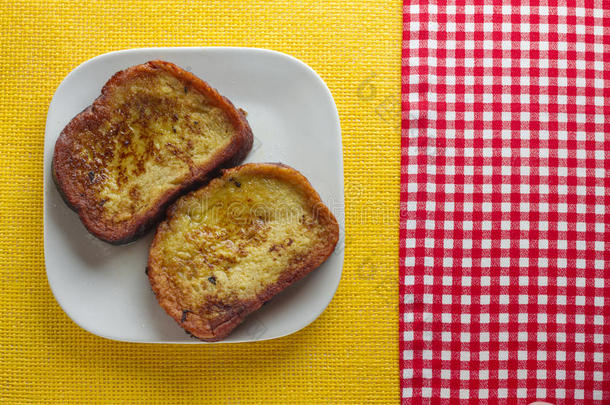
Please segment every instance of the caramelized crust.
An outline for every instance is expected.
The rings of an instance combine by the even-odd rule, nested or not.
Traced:
[[[243,113],[202,80],[170,63],[161,61],[152,61],[117,73],[103,86],[100,97],[66,126],[56,142],[52,168],[54,179],[66,203],[77,212],[87,229],[100,239],[117,244],[129,242],[144,233],[160,219],[167,205],[180,195],[205,181],[214,170],[238,164],[252,147],[252,133]]]
[[[304,176],[288,166],[276,164],[246,164],[223,172],[221,177],[213,180],[206,186],[181,198],[169,208],[166,220],[159,225],[150,249],[147,273],[153,290],[161,306],[185,329],[194,336],[207,341],[219,340],[225,337],[252,312],[285,288],[322,264],[332,253],[338,240],[339,230],[336,219]]]

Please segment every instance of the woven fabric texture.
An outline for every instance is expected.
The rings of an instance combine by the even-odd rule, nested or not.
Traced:
[[[490,403],[525,404],[537,399],[559,404],[610,403],[610,75],[610,10],[602,1],[535,1],[489,2],[479,5],[438,5],[416,0],[405,3],[402,70],[403,110],[401,216],[401,336],[400,349],[402,397],[405,403]]]
[[[400,147],[399,117],[401,4],[395,1],[337,2],[240,2],[236,1],[192,2],[15,2],[1,1],[0,6],[0,360],[0,402],[13,404],[28,403],[188,403],[235,404],[258,403],[395,403],[399,401],[398,355],[398,230]],[[345,262],[342,280],[333,301],[319,319],[300,332],[282,339],[251,344],[180,346],[126,344],[109,341],[84,332],[65,315],[55,301],[46,281],[43,253],[42,179],[43,145],[46,112],[53,93],[65,75],[81,63],[97,55],[118,49],[164,46],[221,46],[266,47],[293,55],[313,67],[327,83],[335,99],[341,119],[344,151],[346,212]]]

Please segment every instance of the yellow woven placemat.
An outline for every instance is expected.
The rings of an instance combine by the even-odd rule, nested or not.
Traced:
[[[401,1],[347,2],[343,1],[315,3],[288,2],[276,3],[219,1],[205,4],[158,2],[117,3],[27,2],[0,2],[0,323],[0,401],[8,403],[266,403],[396,403],[399,399],[398,378],[397,281],[400,134],[399,129],[401,17]],[[343,134],[346,199],[346,229],[345,264],[341,284],[330,306],[314,323],[302,331],[282,339],[251,344],[196,346],[141,345],[108,341],[81,330],[58,307],[47,284],[44,265],[42,208],[43,140],[47,108],[56,87],[69,71],[92,56],[118,49],[159,46],[209,46],[213,45],[265,47],[291,54],[313,67],[329,85],[339,109]]]

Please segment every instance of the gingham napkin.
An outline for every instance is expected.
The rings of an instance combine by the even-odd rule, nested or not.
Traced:
[[[493,5],[455,5],[405,1],[404,13],[402,69],[402,152],[400,249],[400,356],[401,394],[404,403],[528,403],[537,399],[555,403],[610,403],[610,5],[599,2],[507,2],[495,1]]]

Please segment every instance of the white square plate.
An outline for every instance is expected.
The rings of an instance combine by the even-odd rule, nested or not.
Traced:
[[[153,231],[131,245],[113,246],[96,239],[87,232],[77,216],[62,200],[52,180],[51,165],[55,141],[66,124],[96,98],[105,82],[117,71],[155,59],[170,61],[202,78],[240,107],[246,110],[255,138],[254,147],[245,162],[283,162],[299,170],[308,178],[340,222],[341,237],[334,254],[321,267],[299,282],[282,292],[250,317],[222,342],[242,342],[272,339],[296,332],[315,320],[329,304],[338,286],[343,266],[344,205],[342,151],[339,118],[332,95],[320,77],[303,62],[282,53],[262,49],[213,47],[209,48],[156,48],[119,51],[98,56],[80,65],[67,76],[57,89],[49,107],[46,126],[44,158],[44,248],[48,281],[57,301],[69,317],[87,331],[106,338],[123,341],[157,343],[201,343],[187,335],[158,305],[144,273]]]

